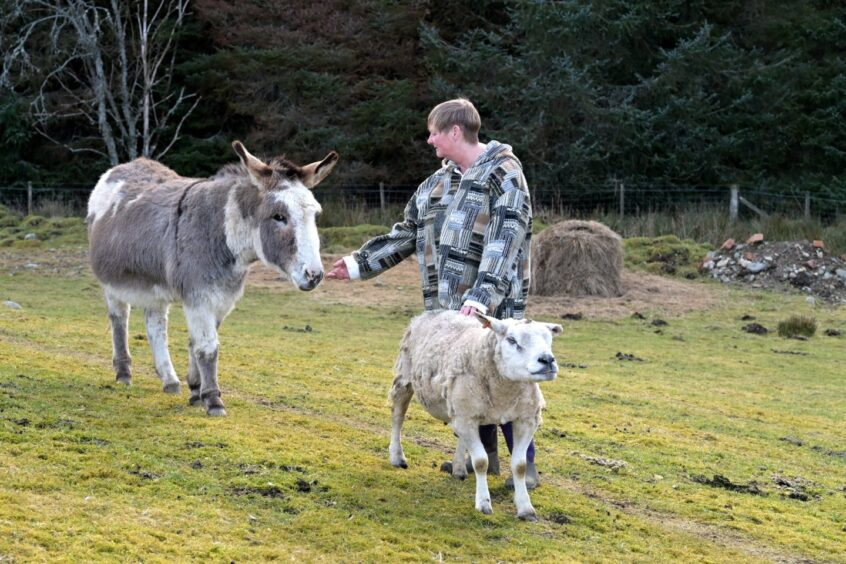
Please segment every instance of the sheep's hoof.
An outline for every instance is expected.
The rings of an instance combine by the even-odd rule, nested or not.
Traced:
[[[487,504],[477,508],[477,510],[484,514],[489,515],[493,513],[491,505],[489,503]]]
[[[390,461],[393,466],[405,469],[409,468],[406,460],[402,459],[403,460],[395,461]]]
[[[179,381],[175,382],[169,383],[163,386],[163,392],[169,394],[179,394],[181,389],[181,385]]]
[[[207,415],[214,417],[222,417],[227,416],[226,410],[221,406],[219,407],[211,407],[207,409]]]
[[[532,512],[528,513],[518,515],[518,519],[531,522],[537,522],[538,520],[536,513]]]

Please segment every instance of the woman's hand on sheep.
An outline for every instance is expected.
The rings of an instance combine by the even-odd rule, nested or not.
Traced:
[[[326,279],[348,280],[350,279],[349,272],[347,268],[346,264],[343,258],[336,261],[333,265],[333,268],[326,275]]]
[[[462,307],[459,311],[460,315],[471,316],[475,316],[476,312],[478,311],[475,307],[469,306],[462,306]]]

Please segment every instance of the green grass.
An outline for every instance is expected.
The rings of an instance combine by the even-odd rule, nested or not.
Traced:
[[[177,397],[162,394],[152,366],[140,312],[134,313],[129,330],[135,381],[129,389],[113,383],[108,323],[99,288],[90,277],[41,276],[30,273],[0,274],[0,295],[24,306],[20,311],[0,307],[0,561],[238,561],[549,561],[731,562],[799,558],[844,562],[846,531],[846,349],[841,338],[816,336],[804,342],[743,333],[741,315],[751,314],[770,327],[788,314],[810,312],[802,297],[735,292],[720,308],[668,320],[660,335],[647,319],[568,322],[554,349],[560,361],[588,365],[587,369],[563,368],[557,381],[542,386],[549,406],[536,440],[543,486],[531,494],[541,522],[518,522],[504,475],[490,478],[495,514],[487,517],[473,511],[474,481],[457,482],[436,469],[456,443],[450,430],[413,403],[403,435],[409,470],[394,469],[386,460],[391,417],[386,398],[398,341],[416,303],[403,307],[353,306],[329,302],[319,288],[312,294],[250,289],[221,328],[220,378],[229,416],[218,420],[187,404],[187,390]],[[184,383],[187,335],[180,307],[172,308],[170,338],[174,362]],[[712,487],[691,478],[717,474],[737,483],[758,482],[763,496]],[[821,328],[846,328],[846,310],[817,308],[812,312]],[[773,481],[775,475],[804,478],[809,501],[794,499]],[[624,460],[628,466],[615,472],[593,464],[583,456]],[[638,356],[643,362],[616,361],[617,351]],[[313,332],[284,330],[309,325]]]

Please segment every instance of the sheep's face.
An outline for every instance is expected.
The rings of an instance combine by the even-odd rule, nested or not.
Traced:
[[[561,325],[514,319],[499,320],[478,314],[484,326],[490,327],[495,333],[497,338],[496,360],[498,369],[503,377],[513,381],[530,382],[550,381],[557,377],[558,367],[552,351],[552,338],[563,333]]]

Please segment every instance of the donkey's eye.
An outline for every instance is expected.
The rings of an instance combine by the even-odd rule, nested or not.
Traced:
[[[284,225],[287,225],[288,221],[287,217],[281,214],[275,214],[272,219]]]
[[[292,180],[296,178],[298,176],[297,171],[296,171],[292,169],[285,169],[284,174],[287,178]]]

